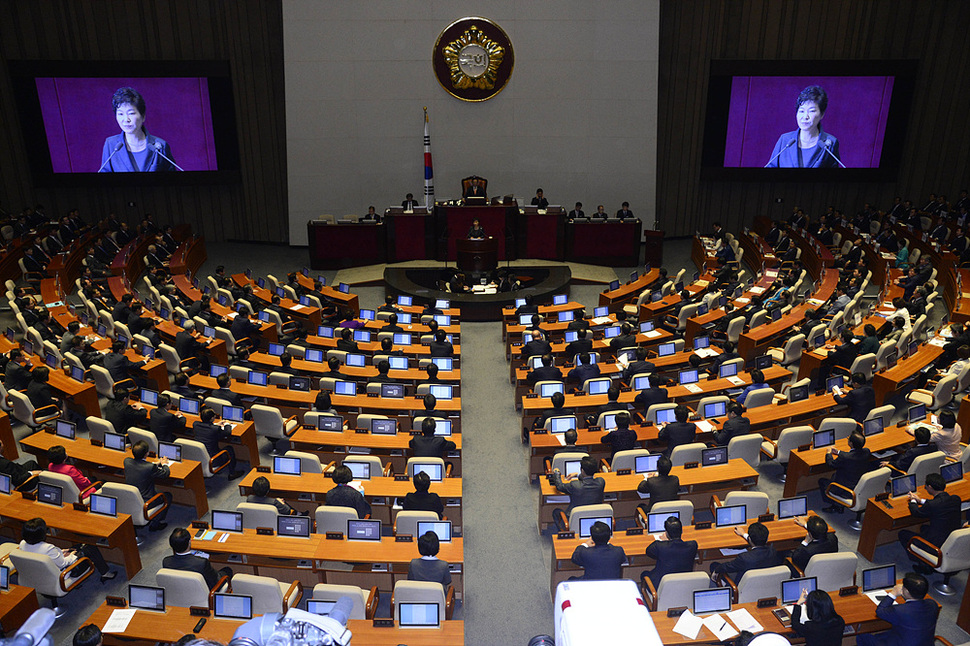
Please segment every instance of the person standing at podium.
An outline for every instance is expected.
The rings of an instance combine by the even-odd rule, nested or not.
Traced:
[[[467,237],[469,239],[485,239],[486,237],[484,229],[482,228],[478,219],[474,219],[472,224],[468,232]]]
[[[535,206],[540,209],[544,209],[548,208],[549,202],[544,196],[543,189],[539,187],[536,192],[536,196],[532,198],[531,203],[532,206]]]

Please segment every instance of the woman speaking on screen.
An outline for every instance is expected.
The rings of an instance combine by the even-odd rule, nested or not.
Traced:
[[[823,87],[813,85],[807,87],[799,93],[796,103],[796,123],[799,129],[780,135],[766,168],[818,168],[845,167],[839,159],[839,144],[836,137],[822,130],[821,123],[827,108],[828,99]]]
[[[98,172],[151,172],[175,170],[182,170],[174,161],[170,147],[164,139],[148,134],[144,125],[146,110],[144,98],[134,89],[129,87],[121,87],[112,95],[112,104],[116,120],[123,133],[110,136],[105,141],[102,154],[102,162]]]

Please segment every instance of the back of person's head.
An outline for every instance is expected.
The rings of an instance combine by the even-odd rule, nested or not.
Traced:
[[[429,393],[424,396],[423,403],[426,411],[430,411],[435,409],[436,403],[436,397],[432,394]]]
[[[575,445],[578,440],[578,433],[576,429],[569,428],[564,434],[564,439],[567,445]]]
[[[157,402],[157,407],[163,409],[167,408],[171,403],[171,396],[163,393],[158,395]]]
[[[211,423],[216,417],[216,413],[214,409],[208,407],[204,407],[200,413],[200,418],[203,422],[207,423]]]
[[[329,370],[334,371],[338,371],[341,364],[339,359],[335,356],[328,357],[328,366]]]
[[[682,405],[678,405],[674,410],[675,419],[679,422],[686,422],[690,414],[690,410],[686,406]]]
[[[72,646],[101,646],[103,639],[102,631],[96,624],[87,624],[77,630],[73,637]]]
[[[551,400],[553,407],[558,409],[563,407],[565,403],[565,395],[561,392],[557,392],[552,395]]]
[[[587,335],[587,330],[584,328],[582,328],[577,331],[577,339],[585,339]]]
[[[590,531],[590,535],[592,540],[595,545],[599,546],[608,544],[612,533],[610,526],[600,520],[592,524]]]
[[[351,482],[353,479],[353,474],[351,470],[348,466],[342,464],[334,468],[331,477],[336,484],[345,484]]]
[[[751,378],[753,384],[764,383],[764,376],[763,372],[759,369],[755,368],[750,371]]]
[[[412,482],[414,487],[417,492],[424,493],[429,491],[431,483],[430,477],[425,471],[417,471],[412,478]]]
[[[621,333],[624,335],[630,335],[633,331],[633,327],[629,322],[624,322],[621,327]]]
[[[940,473],[930,473],[926,475],[925,481],[925,485],[932,488],[935,492],[941,492],[945,490],[946,486],[946,481]]]
[[[728,341],[723,344],[723,349],[724,353],[729,354],[734,352],[735,348],[735,343]]]
[[[421,556],[435,556],[438,554],[440,547],[438,536],[432,531],[428,531],[418,537],[418,551]]]
[[[46,366],[38,366],[31,372],[31,377],[34,382],[42,383],[46,383],[49,378],[50,369]]]
[[[642,361],[646,359],[648,355],[648,352],[645,346],[637,346],[635,353],[637,360]]]
[[[444,343],[447,339],[447,334],[445,330],[440,329],[436,329],[434,333],[435,341],[439,343]]]
[[[852,375],[852,381],[853,385],[858,386],[862,386],[866,384],[867,380],[865,374],[857,372]]]
[[[252,482],[252,491],[257,496],[264,497],[268,495],[270,490],[270,481],[264,476],[259,476]]]
[[[68,331],[73,334],[77,334],[80,329],[80,324],[77,320],[69,322],[68,327]]]
[[[854,340],[855,336],[851,329],[846,328],[842,332],[840,336],[842,343],[850,343]]]
[[[951,429],[955,427],[956,421],[956,416],[951,410],[945,410],[939,413],[939,423],[943,429]]]
[[[284,351],[279,357],[280,362],[283,367],[289,367],[291,363],[292,359],[292,355],[288,351]]]
[[[589,365],[591,361],[591,356],[589,352],[582,352],[579,357],[581,364],[585,365]]]
[[[597,473],[598,467],[596,459],[588,455],[581,458],[581,470],[584,475],[591,476]]]
[[[876,336],[877,332],[875,326],[871,324],[865,324],[864,329],[866,336]]]
[[[422,435],[426,437],[430,437],[434,436],[436,428],[436,422],[434,418],[430,417],[426,417],[422,420],[421,431]]]
[[[665,520],[664,525],[665,531],[668,537],[672,539],[677,539],[681,538],[683,530],[682,522],[675,516],[670,516]]]
[[[191,537],[187,529],[179,527],[173,530],[169,538],[169,543],[173,553],[177,554],[185,552],[189,549]]]
[[[176,386],[187,386],[188,384],[189,378],[187,374],[183,372],[180,372],[175,375],[174,380]]]
[[[542,365],[548,367],[553,365],[554,357],[549,353],[541,355],[540,360]]]
[[[608,400],[610,402],[615,402],[618,400],[620,393],[619,387],[614,385],[609,388],[607,392]]]
[[[398,321],[398,317],[396,313],[391,313],[388,317],[388,324],[391,325],[396,325]]]
[[[658,374],[651,374],[649,377],[649,383],[652,388],[659,388],[663,383],[662,377]]]
[[[615,415],[615,422],[618,429],[628,429],[631,421],[629,413],[625,411],[621,411]]]
[[[916,600],[924,598],[928,590],[928,583],[926,579],[923,575],[913,572],[907,572],[903,578],[903,587],[910,597]]]
[[[315,397],[314,408],[318,411],[325,411],[332,408],[332,401],[330,391],[319,391]]]
[[[66,448],[62,445],[55,445],[48,448],[47,453],[48,462],[57,465],[63,464],[67,458]]]
[[[343,340],[350,340],[351,336],[352,336],[352,332],[351,328],[343,328],[340,333]]]
[[[135,442],[132,446],[132,454],[135,459],[139,460],[144,459],[147,455],[149,451],[149,447],[148,443],[143,440],[140,440]]]
[[[429,378],[436,378],[439,372],[439,367],[435,363],[430,363],[424,368]]]
[[[33,545],[44,541],[47,535],[47,525],[43,518],[38,517],[29,520],[24,523],[22,530],[22,540],[28,544]]]
[[[957,355],[960,360],[965,360],[970,359],[970,345],[962,345],[957,348]]]
[[[921,445],[929,443],[931,435],[928,427],[922,426],[918,426],[914,432],[914,436],[916,443]]]
[[[831,598],[828,593],[822,590],[814,590],[809,592],[806,598],[806,607],[808,619],[814,622],[825,622],[835,615],[834,605]]]
[[[806,524],[808,532],[811,534],[814,539],[822,539],[828,534],[829,528],[825,520],[818,516],[813,514],[808,520]]]
[[[389,338],[382,338],[380,342],[381,349],[386,352],[392,351],[393,347],[393,340]]]
[[[767,544],[769,533],[768,528],[763,524],[759,522],[755,522],[749,526],[748,533],[749,538],[752,544],[756,546],[762,546]]]
[[[125,342],[116,340],[112,344],[111,348],[112,352],[117,353],[123,353],[126,347]]]
[[[114,399],[120,401],[127,401],[129,398],[129,391],[127,387],[123,386],[118,386],[116,385],[113,390]]]
[[[864,435],[857,431],[855,431],[849,435],[849,442],[850,448],[855,449],[860,449],[864,447],[866,440]]]
[[[688,358],[688,362],[692,368],[700,369],[702,365],[703,361],[701,359],[698,355],[691,353]]]
[[[217,385],[221,388],[225,388],[229,386],[230,378],[228,373],[220,373],[216,378]]]
[[[659,475],[664,476],[668,476],[672,468],[672,462],[669,457],[665,456],[661,456],[657,462],[657,470]]]
[[[389,373],[390,367],[389,361],[385,359],[378,362],[377,368],[380,375],[386,375]]]

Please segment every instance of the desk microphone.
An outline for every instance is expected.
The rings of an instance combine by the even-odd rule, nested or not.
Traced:
[[[796,141],[796,139],[793,139],[774,155],[764,167],[765,168],[769,167],[771,163],[775,161],[781,154],[785,150],[793,145]]]
[[[124,141],[118,143],[114,149],[101,165],[97,172],[101,172],[103,169],[114,155],[124,147]]]
[[[834,158],[837,162],[842,168],[847,168],[841,161],[841,160],[832,153],[830,149],[833,143],[831,139],[826,138],[823,142],[823,147],[824,151]]]
[[[152,143],[151,147],[160,155],[165,159],[169,161],[176,169],[180,171],[184,171],[176,162],[164,154],[162,145],[156,140]]]

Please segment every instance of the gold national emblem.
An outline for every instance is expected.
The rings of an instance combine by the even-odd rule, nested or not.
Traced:
[[[438,37],[432,57],[432,65],[437,79],[445,91],[455,97],[465,101],[484,101],[500,93],[510,78],[514,64],[512,44],[507,35],[500,27],[486,18],[476,17],[467,17],[456,21],[444,29]]]

